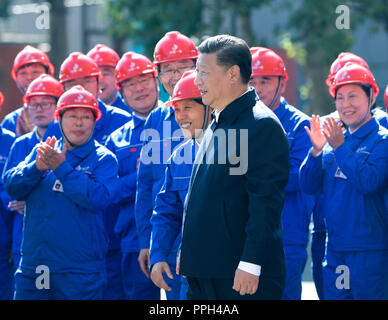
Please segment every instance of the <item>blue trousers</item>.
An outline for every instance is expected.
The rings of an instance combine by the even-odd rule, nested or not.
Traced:
[[[323,274],[324,294],[326,300],[384,300],[388,299],[388,250],[384,251],[366,251],[344,252],[337,252],[327,248],[325,259],[323,265]]]
[[[124,298],[124,293],[123,289],[122,276],[121,264],[122,256],[121,249],[119,248],[117,249],[109,250],[106,256],[106,268],[107,280],[105,288],[104,287],[103,298],[105,300],[120,300]]]
[[[302,284],[302,276],[303,272],[307,259],[307,253],[306,246],[290,245],[284,245],[284,249],[286,262],[286,283],[282,298],[282,300],[301,300]]]
[[[138,261],[138,252],[123,252],[122,259],[122,279],[124,294],[124,298],[128,300],[160,300],[160,289],[153,284],[152,280],[147,278],[141,270]]]
[[[312,263],[311,261],[312,274],[317,294],[320,300],[324,300],[323,274],[323,269],[322,265],[324,258],[325,254],[326,232],[313,232],[311,239],[311,255]]]
[[[41,288],[37,287],[37,281],[40,274],[36,274],[32,272],[23,272],[19,269],[15,274],[15,292],[14,299],[17,300],[101,300],[103,297],[103,290],[106,280],[104,272],[98,273],[91,273],[71,272],[61,273],[49,272],[49,288]]]

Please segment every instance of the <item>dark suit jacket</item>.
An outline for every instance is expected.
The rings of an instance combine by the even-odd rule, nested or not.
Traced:
[[[261,265],[261,277],[285,278],[285,266],[282,237],[281,214],[283,206],[285,188],[289,174],[289,153],[288,142],[283,129],[278,119],[268,107],[258,100],[254,90],[250,90],[227,106],[221,113],[202,164],[194,164],[188,194],[185,202],[184,223],[181,249],[180,274],[198,278],[233,278],[240,261]],[[223,153],[235,154],[237,149],[237,156],[245,157],[248,165],[245,173],[240,162],[240,174],[231,174],[230,168],[236,170],[239,166],[232,156],[223,161]],[[237,139],[230,129],[237,129]],[[247,129],[245,133],[238,129]],[[222,132],[226,133],[224,138]]]

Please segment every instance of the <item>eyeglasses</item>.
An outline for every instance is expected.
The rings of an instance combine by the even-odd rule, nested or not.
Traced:
[[[193,70],[195,67],[195,65],[191,66],[185,66],[175,69],[168,69],[164,71],[160,71],[160,75],[165,76],[171,77],[172,76],[176,73],[179,73],[181,75],[185,72],[191,70]]]
[[[37,110],[39,106],[40,107],[42,108],[40,109],[46,110],[51,109],[49,108],[56,104],[52,102],[42,102],[44,103],[39,103],[29,104],[28,107],[29,108],[33,110]]]

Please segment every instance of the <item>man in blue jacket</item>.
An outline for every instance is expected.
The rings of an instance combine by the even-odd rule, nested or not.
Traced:
[[[139,255],[139,262],[142,270],[148,278],[150,274],[149,250],[151,233],[151,218],[156,196],[162,186],[166,165],[173,151],[180,143],[184,141],[182,133],[174,117],[174,112],[173,107],[163,106],[157,108],[151,112],[146,121],[145,126],[145,134],[143,138],[144,145],[141,152],[137,184],[137,189],[135,207],[135,215],[141,249]],[[184,72],[194,68],[198,52],[192,40],[184,35],[176,31],[172,31],[167,33],[155,46],[154,55],[154,62],[158,68],[161,84],[171,97],[173,93],[174,87]],[[180,281],[176,279],[172,280],[168,279],[171,283],[172,291],[167,292],[167,299],[179,299],[180,285]],[[171,268],[175,270],[175,254],[178,242],[172,251],[169,260]]]
[[[12,230],[13,216],[8,208],[8,204],[11,199],[10,198],[4,189],[3,184],[1,179],[0,184],[0,300],[7,300],[12,299],[13,285],[13,280],[12,263],[10,258],[12,243]],[[0,170],[2,171],[7,160],[9,151],[11,146],[14,141],[15,137],[14,133],[0,126]],[[0,108],[4,101],[3,94],[0,91]]]
[[[279,119],[283,127],[287,134],[290,151],[290,175],[285,191],[285,200],[282,215],[283,236],[284,248],[286,260],[286,285],[284,290],[283,299],[297,300],[301,300],[302,282],[302,275],[307,259],[307,247],[309,236],[309,227],[314,197],[302,193],[299,183],[299,168],[311,146],[311,143],[304,127],[309,125],[309,117],[301,111],[290,105],[287,102],[282,96],[285,90],[288,77],[284,63],[282,58],[271,49],[264,48],[260,48],[252,54],[252,73],[250,85],[254,87],[261,100],[272,110]]]
[[[23,95],[25,94],[30,83],[41,74],[47,74],[54,75],[54,67],[45,53],[39,49],[29,45],[24,48],[18,53],[14,60],[13,69],[12,67],[11,75],[17,86]],[[23,105],[7,115],[2,122],[3,127],[13,132],[18,136],[20,136],[31,131],[33,126]]]
[[[209,123],[210,118],[209,107],[202,104],[201,95],[194,83],[195,74],[191,71],[185,73],[175,86],[174,93],[168,104],[174,106],[175,116],[176,120],[184,133],[188,141],[175,149],[166,168],[165,176],[163,186],[157,196],[153,213],[151,220],[152,226],[152,231],[150,252],[151,278],[156,285],[168,292],[172,290],[167,284],[164,278],[164,272],[170,280],[180,275],[173,275],[176,270],[171,270],[167,261],[175,242],[180,244],[183,214],[183,207],[189,184],[193,164],[198,146],[201,142],[204,133]],[[187,283],[186,279],[181,277],[181,285],[180,300],[186,300]]]
[[[117,157],[119,165],[119,192],[110,206],[104,210],[105,215],[118,217],[114,229],[109,227],[111,231],[110,238],[118,242],[118,249],[114,252],[120,259],[114,270],[108,266],[108,272],[118,274],[115,278],[120,280],[112,290],[117,291],[120,287],[123,292],[123,298],[133,300],[160,299],[160,291],[142,272],[137,260],[140,249],[135,220],[134,209],[136,190],[137,168],[142,144],[140,138],[143,130],[146,117],[158,104],[158,92],[157,71],[151,61],[143,55],[132,52],[126,52],[118,63],[115,70],[117,82],[121,92],[126,102],[133,106],[133,112],[132,119],[123,126],[113,132],[107,140],[106,145]],[[114,284],[108,284],[109,288]]]
[[[117,87],[115,76],[115,68],[120,59],[119,54],[111,48],[103,44],[98,44],[88,52],[87,56],[93,59],[96,63],[102,75],[99,85],[99,98],[106,104],[111,106],[120,108],[131,114],[132,114],[132,109],[124,102],[120,92]]]
[[[107,247],[107,241],[102,220],[102,209],[108,206],[116,193],[118,167],[116,157],[108,150],[92,138],[94,125],[102,116],[95,97],[80,86],[76,86],[62,95],[54,116],[59,123],[64,137],[57,142],[55,138],[48,138],[44,143],[40,143],[18,166],[6,172],[3,177],[7,192],[16,199],[26,201],[26,208],[23,233],[22,258],[15,276],[16,287],[15,299],[102,299],[105,276],[105,258]]]
[[[28,116],[35,127],[31,132],[17,138],[11,148],[7,162],[4,168],[5,172],[15,167],[26,158],[31,151],[40,141],[44,141],[49,137],[55,136],[58,140],[61,136],[60,128],[58,124],[54,119],[54,114],[56,107],[56,103],[63,92],[63,88],[62,84],[51,76],[46,74],[42,74],[30,84],[23,98],[24,103],[27,107]],[[23,218],[25,206],[25,201],[11,200],[8,206],[14,213],[13,221],[12,244],[12,253],[14,268],[14,272],[19,265],[20,259],[20,251],[22,239]]]

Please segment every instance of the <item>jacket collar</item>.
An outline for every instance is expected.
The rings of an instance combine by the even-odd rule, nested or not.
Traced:
[[[348,127],[345,133],[345,137],[349,136],[361,139],[369,135],[372,131],[376,131],[378,129],[379,125],[377,121],[374,117],[370,118],[372,119],[366,123],[359,128],[359,129],[352,133],[351,134]]]
[[[280,102],[277,108],[274,110],[273,111],[275,114],[279,119],[279,120],[282,119],[286,112],[286,105],[288,104],[286,100],[282,97],[281,96]]]
[[[251,108],[256,104],[256,91],[251,87],[248,91],[238,98],[233,101],[222,110],[219,115],[217,124],[231,124],[238,116],[241,113],[246,109]]]

